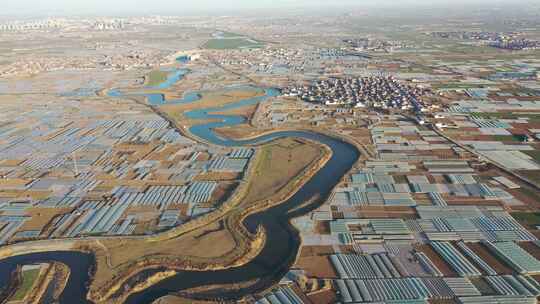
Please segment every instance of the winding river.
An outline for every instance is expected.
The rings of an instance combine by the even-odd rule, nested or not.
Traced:
[[[359,158],[359,151],[352,145],[333,137],[309,131],[278,131],[247,140],[235,140],[221,137],[214,132],[213,127],[232,126],[245,122],[242,116],[212,114],[212,113],[258,103],[278,94],[278,90],[266,89],[264,96],[250,98],[222,106],[190,111],[184,114],[191,119],[216,119],[220,121],[195,125],[189,130],[193,135],[208,143],[226,146],[238,146],[257,145],[275,139],[287,137],[305,138],[328,146],[333,153],[329,161],[287,201],[279,205],[252,215],[246,218],[244,223],[250,231],[255,232],[258,226],[262,225],[267,233],[267,240],[260,254],[248,263],[242,266],[220,271],[183,271],[140,292],[132,294],[125,303],[136,304],[149,303],[165,295],[191,288],[219,284],[232,284],[258,279],[257,283],[233,292],[206,293],[197,295],[207,298],[235,299],[271,286],[286,274],[294,260],[298,251],[300,240],[298,232],[290,223],[290,219],[303,215],[317,208],[323,203],[334,187]],[[5,286],[9,279],[9,275],[17,265],[28,264],[46,261],[59,261],[67,264],[72,271],[66,287],[60,298],[60,303],[89,303],[86,299],[88,280],[88,269],[94,266],[94,259],[92,255],[78,252],[48,252],[11,257],[0,261],[0,286]],[[191,93],[186,99],[167,101],[162,94],[152,94],[146,96],[150,103],[155,105],[172,102],[197,102],[199,93]],[[110,91],[109,96],[124,96],[119,90]]]

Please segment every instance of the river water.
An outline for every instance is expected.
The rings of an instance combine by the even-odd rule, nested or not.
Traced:
[[[244,282],[255,279],[259,279],[258,283],[231,293],[203,294],[197,295],[209,298],[235,299],[266,288],[280,279],[287,273],[297,254],[300,242],[299,236],[296,230],[290,223],[291,218],[303,215],[317,208],[323,203],[334,187],[359,158],[359,152],[353,145],[332,137],[314,132],[302,131],[281,131],[267,134],[253,139],[238,141],[221,137],[214,132],[213,127],[232,126],[245,122],[242,116],[216,115],[211,113],[258,103],[278,94],[277,90],[265,88],[265,95],[247,99],[223,106],[191,111],[184,114],[191,119],[218,119],[220,122],[204,123],[193,126],[189,131],[202,140],[216,145],[231,146],[254,146],[274,139],[287,137],[304,138],[329,146],[333,153],[329,161],[287,201],[273,208],[249,216],[244,223],[250,231],[255,232],[258,226],[262,225],[267,233],[267,240],[260,254],[248,263],[242,266],[220,271],[184,271],[177,274],[129,297],[125,303],[134,304],[149,303],[162,296],[189,288],[217,284],[228,284]],[[89,277],[88,270],[95,263],[92,255],[76,252],[67,252],[63,251],[24,255],[0,260],[0,286],[5,286],[13,269],[18,265],[28,264],[46,261],[59,261],[67,264],[72,270],[68,283],[60,299],[60,303],[87,303],[86,296]],[[200,94],[191,92],[193,99],[165,100],[162,94],[150,94],[146,96],[150,104],[160,104],[174,102],[196,102]],[[111,90],[109,96],[123,96],[120,90]],[[156,95],[162,98],[152,97]]]

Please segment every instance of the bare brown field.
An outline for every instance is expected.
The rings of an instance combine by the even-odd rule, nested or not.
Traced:
[[[194,180],[201,181],[209,181],[207,180],[216,181],[229,181],[236,180],[240,178],[241,178],[241,173],[235,172],[207,172],[198,175],[194,177]]]
[[[309,257],[303,257],[298,260],[294,266],[299,268],[305,270],[308,277],[323,278],[337,278],[336,272],[327,257],[328,256],[313,256]]]
[[[511,274],[513,273],[512,269],[490,253],[488,249],[483,245],[479,243],[467,243],[467,246],[471,249],[495,270],[499,274]]]
[[[0,162],[0,166],[17,166],[22,163],[24,162],[24,160],[10,159],[5,159],[1,161]]]
[[[540,170],[519,170],[518,173],[535,183],[536,185],[540,185]]]
[[[42,231],[50,222],[53,219],[57,216],[59,216],[72,210],[74,208],[32,208],[27,211],[27,215],[31,216],[31,218],[23,224],[23,225],[20,229],[21,231],[28,230],[37,230]]]
[[[352,210],[356,211],[359,218],[393,218],[412,219],[417,217],[415,209],[411,207],[393,206],[355,206]],[[343,208],[339,210],[344,211]],[[343,216],[342,214],[339,216]]]
[[[444,276],[453,277],[457,276],[457,275],[447,263],[443,260],[441,256],[436,253],[431,246],[427,245],[419,245],[415,248],[419,251],[423,252],[435,265],[443,274]]]
[[[214,203],[219,204],[225,201],[234,191],[235,190],[238,183],[234,182],[226,182],[224,183],[220,183],[214,192],[212,196],[211,201],[216,202]]]
[[[314,224],[314,232],[316,232],[318,234],[324,234],[328,235],[331,233],[330,226],[328,221],[316,221]]]
[[[517,198],[519,200],[526,204],[526,206],[533,210],[540,208],[540,194],[532,188],[525,185],[522,185],[522,187],[518,189],[507,189],[507,191]]]
[[[521,242],[517,244],[526,251],[537,259],[540,259],[540,248],[532,242]]]
[[[326,289],[324,290],[323,290],[311,293],[308,296],[309,300],[314,304],[320,304],[335,303],[337,300],[336,292],[331,289]]]
[[[302,257],[316,256],[323,255],[327,255],[335,253],[334,248],[331,246],[319,245],[321,246],[303,246],[301,247],[299,256]]]

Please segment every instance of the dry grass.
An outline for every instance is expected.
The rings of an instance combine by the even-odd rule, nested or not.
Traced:
[[[0,179],[0,187],[5,188],[10,187],[8,188],[17,187],[23,187],[30,183],[32,181],[28,179],[14,178],[6,178],[4,179]]]
[[[243,89],[239,90],[226,90],[213,92],[203,93],[201,99],[195,102],[183,104],[167,104],[160,107],[161,110],[173,117],[183,117],[183,112],[199,109],[222,106],[239,101],[241,100],[264,95],[264,91],[255,89]]]
[[[96,257],[98,265],[94,280],[92,284],[96,286],[100,286],[110,280],[116,274],[118,270],[124,270],[122,265],[139,260],[144,257],[188,257],[193,259],[202,258],[217,258],[223,256],[232,251],[236,247],[236,243],[230,232],[225,229],[219,222],[214,222],[204,227],[167,241],[155,242],[143,239],[117,239],[100,241],[106,251],[102,250],[97,252]],[[108,267],[107,256],[108,256],[112,268]]]
[[[145,76],[145,82],[147,86],[155,86],[159,85],[167,80],[167,79],[169,72],[158,70],[154,70],[149,73],[149,74]]]
[[[17,166],[24,162],[24,160],[10,159],[5,159],[0,161],[0,166],[7,166],[5,167],[12,166]]]
[[[531,242],[520,242],[519,245],[522,248],[537,259],[540,259],[540,248],[537,247],[535,243]]]
[[[237,188],[238,184],[237,182],[224,182],[219,184],[212,195],[210,205],[219,205],[225,201],[227,200],[227,198],[231,196]]]
[[[251,119],[251,118],[254,114],[257,108],[257,105],[249,105],[245,106],[234,109],[223,111],[216,112],[212,112],[212,114],[227,115],[238,115],[243,117],[247,119]],[[237,127],[236,125],[235,128]]]
[[[232,127],[226,127],[218,128],[214,129],[214,132],[221,136],[229,138],[238,139],[247,138],[256,136],[261,133],[262,130],[252,126],[248,124],[242,124]]]
[[[247,202],[254,202],[274,196],[276,194],[292,180],[305,170],[311,163],[323,156],[324,150],[318,145],[295,139],[285,138],[264,146],[261,150],[261,155],[253,177],[250,177],[257,182],[250,184],[247,195],[244,200]]]

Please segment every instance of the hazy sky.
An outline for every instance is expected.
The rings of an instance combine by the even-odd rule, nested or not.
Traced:
[[[512,3],[523,2],[531,0],[0,0],[0,14],[7,15],[66,14],[117,14],[121,13],[130,14],[161,13],[179,14],[183,13],[207,11],[216,12],[223,11],[254,9],[277,7],[283,8],[290,7],[311,7],[334,6],[368,6],[383,5],[388,6],[405,5],[410,6],[419,5],[424,6],[436,4],[445,4],[450,3],[455,5],[473,2],[482,2],[492,5],[496,3]]]

